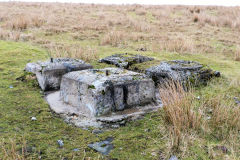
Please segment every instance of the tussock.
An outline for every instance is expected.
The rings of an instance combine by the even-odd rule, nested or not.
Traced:
[[[234,60],[236,61],[240,61],[240,47],[238,45],[234,54]]]
[[[165,87],[159,89],[161,99],[163,103],[164,107],[163,106],[164,112],[164,116],[165,120],[170,126],[171,133],[173,138],[172,148],[174,148],[178,149],[180,144],[181,142],[182,144],[182,137],[183,133],[189,132],[193,129],[198,130],[201,128],[201,124],[203,123],[203,118],[200,111],[199,113],[194,107],[193,101],[192,100],[193,96],[191,94],[191,90],[190,92],[186,92],[180,83],[168,82],[170,83],[166,83]]]
[[[125,37],[125,33],[120,31],[110,31],[112,32],[105,34],[107,35],[104,35],[100,42],[101,45],[110,45],[115,47],[120,46],[120,45],[125,43],[124,41]]]

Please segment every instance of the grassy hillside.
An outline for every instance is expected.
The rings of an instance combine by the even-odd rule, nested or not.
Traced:
[[[113,159],[168,159],[172,154],[181,159],[240,159],[240,137],[239,133],[240,127],[240,106],[235,103],[234,97],[240,98],[240,40],[239,36],[240,30],[240,10],[236,7],[163,6],[144,6],[136,5],[116,6],[43,3],[0,3],[0,130],[0,159]],[[154,57],[156,61],[178,59],[193,60],[201,62],[222,73],[222,77],[211,80],[208,85],[195,88],[190,93],[182,93],[184,98],[177,94],[172,95],[175,99],[174,103],[168,103],[168,100],[164,99],[167,107],[156,113],[148,114],[144,119],[127,124],[127,126],[112,130],[108,130],[103,133],[97,135],[88,130],[83,130],[67,124],[51,111],[43,98],[43,94],[32,77],[24,74],[23,69],[26,63],[46,59],[50,57],[69,57],[80,58],[89,62],[97,68],[102,68],[109,65],[97,64],[97,59],[111,54],[124,52],[135,53]],[[104,139],[107,137],[113,137],[114,150],[106,158],[87,147],[89,143]],[[59,148],[57,142],[61,138],[64,142],[64,148]],[[144,68],[150,64],[142,64],[137,67]],[[37,121],[31,121],[32,116],[37,117]],[[163,95],[170,94],[166,91],[162,91]],[[175,93],[173,89],[169,88],[170,93]],[[142,48],[147,51],[137,51]],[[76,147],[80,151],[73,151]]]

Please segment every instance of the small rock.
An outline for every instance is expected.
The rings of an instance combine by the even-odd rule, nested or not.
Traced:
[[[90,130],[88,129],[90,128],[84,127],[81,129],[88,131]]]
[[[103,133],[103,131],[102,130],[94,129],[92,132],[92,133],[97,134]]]
[[[28,153],[32,153],[36,151],[36,148],[34,147],[29,146],[27,147],[26,148],[26,152]]]
[[[32,122],[33,121],[36,121],[38,119],[35,117],[31,117]]]
[[[119,123],[119,124],[123,126],[124,125],[126,124],[126,120],[125,122],[124,120]]]
[[[111,128],[119,128],[121,126],[118,124],[113,124],[115,125],[111,125]]]
[[[108,155],[113,148],[113,144],[110,143],[114,140],[113,139],[112,137],[109,137],[103,141],[98,142],[89,144],[88,147],[90,147],[92,149],[97,150],[95,151],[99,152],[104,155]]]
[[[205,118],[207,119],[205,120],[210,120],[211,118],[211,116],[209,116]]]
[[[31,146],[28,146],[18,149],[19,152],[23,152],[28,154],[35,153],[37,151],[36,147]]]
[[[214,149],[220,150],[224,153],[227,153],[228,151],[228,149],[224,146],[217,146],[213,148],[216,148]]]
[[[150,131],[149,127],[148,129],[143,130],[146,132],[150,132]]]
[[[79,150],[80,149],[77,148],[73,149],[73,151],[78,152]]]
[[[169,160],[178,160],[178,158],[174,155],[172,156],[171,156]]]
[[[233,98],[236,104],[240,104],[240,99],[237,97],[235,97]]]
[[[64,144],[62,140],[59,140],[57,141],[60,148],[62,148]]]
[[[214,74],[215,77],[220,77],[221,75],[222,74],[218,71],[215,71]]]
[[[209,113],[212,113],[213,111],[213,109],[209,109]]]
[[[147,49],[145,48],[138,48],[137,51],[147,51]]]
[[[152,152],[151,155],[153,156],[157,156],[157,153],[156,152]]]

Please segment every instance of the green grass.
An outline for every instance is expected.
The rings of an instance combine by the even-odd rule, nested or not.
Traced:
[[[52,113],[44,99],[42,93],[38,87],[29,81],[18,81],[17,78],[23,75],[23,70],[26,63],[49,58],[48,57],[47,51],[38,47],[25,43],[0,41],[0,130],[0,143],[3,148],[10,151],[11,145],[11,138],[16,144],[17,150],[21,150],[22,145],[26,140],[26,146],[36,148],[33,152],[28,154],[27,158],[37,159],[39,155],[44,159],[61,159],[65,157],[69,159],[80,159],[84,157],[91,157],[97,159],[111,158],[126,159],[158,159],[162,152],[165,157],[169,157],[173,153],[169,149],[170,137],[167,129],[168,125],[164,122],[164,114],[162,110],[157,113],[148,114],[144,119],[129,123],[124,127],[118,129],[110,130],[98,135],[92,134],[91,131],[81,129],[67,124],[60,118],[56,114]],[[175,59],[196,60],[222,72],[223,78],[216,79],[212,81],[206,87],[197,88],[195,94],[200,95],[207,99],[219,95],[229,95],[228,102],[232,97],[240,95],[240,87],[235,85],[229,85],[232,79],[240,78],[239,72],[240,64],[229,59],[219,56],[205,54],[187,55],[189,54],[182,55],[174,53],[163,53],[141,52],[142,54],[154,57],[158,60],[170,60]],[[230,148],[230,140],[221,140],[213,136],[213,133],[199,134],[188,144],[188,149],[185,156],[181,159],[212,159],[206,147],[211,148],[212,144],[223,144]],[[109,136],[114,137],[114,149],[107,158],[86,147],[89,143],[104,139]],[[121,49],[108,46],[98,47],[100,58],[115,53],[123,52],[138,53],[130,49]],[[112,65],[99,64],[95,61],[91,63],[97,68],[101,68]],[[57,142],[58,138],[64,140],[64,148],[59,148]],[[230,158],[239,158],[239,152],[232,155],[230,151]],[[4,158],[4,154],[2,148],[0,150],[0,159]],[[31,121],[32,116],[36,117],[38,121]],[[74,152],[73,148],[79,148],[80,152]],[[174,154],[178,155],[182,155],[182,151]]]

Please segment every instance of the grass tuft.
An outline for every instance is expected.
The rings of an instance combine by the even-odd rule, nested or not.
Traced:
[[[174,138],[173,141],[173,148],[174,148],[178,149],[181,142],[182,137],[182,132],[188,132],[192,130],[190,129],[194,129],[196,130],[200,129],[202,122],[202,117],[201,113],[196,110],[195,110],[192,99],[193,97],[191,91],[186,93],[183,87],[180,83],[169,82],[168,84],[167,82],[164,88],[160,88],[160,95],[162,102],[164,106],[163,109],[164,109],[165,117],[166,122],[171,126],[170,128]]]
[[[17,16],[17,18],[13,18],[9,23],[9,26],[11,30],[22,30],[27,29],[27,28],[29,25],[29,20],[25,17],[27,16]]]
[[[238,46],[235,52],[234,57],[235,62],[236,61],[240,61],[240,47]]]

